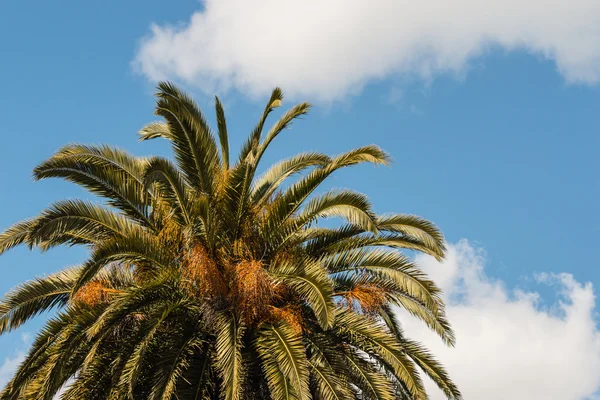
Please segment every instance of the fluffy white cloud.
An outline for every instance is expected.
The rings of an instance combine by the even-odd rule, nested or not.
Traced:
[[[251,95],[262,94],[279,84],[291,95],[326,101],[337,99],[360,90],[366,82],[392,75],[413,76],[428,79],[442,73],[464,72],[469,60],[490,48],[523,49],[553,60],[568,82],[598,83],[600,79],[600,10],[598,0],[428,0],[420,1],[398,0],[305,0],[300,2],[288,0],[204,0],[203,9],[193,14],[187,23],[174,26],[152,26],[150,34],[143,40],[134,63],[139,70],[152,80],[170,78],[184,81],[212,94],[216,91],[235,89]]]
[[[24,359],[26,355],[25,351],[21,348],[17,348],[13,355],[6,357],[3,362],[0,366],[0,390],[9,382],[17,368]],[[27,347],[31,341],[31,335],[26,332],[21,335],[21,339],[23,346]]]
[[[482,250],[474,248],[465,240],[450,246],[448,259],[441,265],[429,257],[420,257],[419,261],[434,280],[442,286],[448,306],[448,314],[457,335],[456,348],[447,348],[417,320],[400,313],[407,335],[422,340],[446,366],[467,399],[506,400],[544,400],[548,399],[575,400],[591,399],[600,390],[600,334],[595,321],[595,298],[592,285],[579,283],[569,274],[542,274],[535,277],[537,281],[553,289],[558,299],[555,304],[545,304],[536,292],[508,289],[502,281],[489,279],[484,272],[485,258]],[[432,400],[441,400],[445,397],[431,384]]]

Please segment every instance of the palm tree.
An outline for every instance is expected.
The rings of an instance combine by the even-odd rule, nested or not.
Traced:
[[[57,202],[34,218],[17,223],[0,236],[0,253],[21,244],[45,250],[58,245],[86,245],[90,250],[89,259],[81,265],[21,284],[5,295],[0,305],[0,334],[11,331],[42,312],[58,310],[39,333],[26,358],[1,394],[0,399],[51,399],[62,389],[61,399],[321,399],[426,399],[421,370],[443,390],[449,400],[462,397],[440,363],[420,344],[404,336],[394,312],[400,306],[423,321],[449,345],[454,344],[454,335],[445,317],[439,288],[399,249],[419,251],[441,259],[445,251],[442,233],[431,223],[416,216],[400,214],[376,215],[367,197],[351,190],[330,191],[319,195],[312,194],[336,170],[361,163],[388,164],[390,157],[376,146],[366,146],[332,157],[316,152],[303,153],[277,163],[258,176],[258,166],[269,144],[290,124],[309,110],[307,102],[292,107],[263,135],[267,116],[282,103],[282,92],[275,88],[261,118],[235,160],[230,158],[227,127],[222,104],[216,98],[217,136],[213,133],[195,102],[169,82],[158,84],[156,112],[165,122],[150,123],[140,131],[141,141],[162,137],[172,143],[175,161],[160,157],[139,158],[109,146],[67,145],[34,169],[35,179],[61,177],[107,200],[103,205],[77,199]],[[315,222],[328,217],[342,218],[342,226],[321,228]],[[298,180],[285,185],[289,178],[300,173]]]

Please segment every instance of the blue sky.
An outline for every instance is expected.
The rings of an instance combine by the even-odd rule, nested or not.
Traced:
[[[332,186],[353,188],[370,195],[378,212],[394,211],[420,214],[438,223],[459,256],[467,254],[479,285],[486,282],[506,294],[493,300],[522,307],[532,314],[546,316],[570,332],[574,324],[592,323],[581,333],[594,347],[592,359],[584,358],[584,365],[600,366],[596,312],[591,305],[584,320],[569,320],[557,301],[577,302],[571,289],[578,286],[589,295],[593,290],[584,283],[600,286],[600,271],[595,253],[600,235],[600,157],[600,89],[595,75],[600,69],[600,58],[594,52],[586,62],[579,61],[595,48],[584,47],[576,58],[542,28],[522,34],[537,38],[524,46],[499,24],[496,39],[470,48],[433,40],[428,46],[466,54],[460,59],[447,61],[445,50],[434,56],[412,55],[413,43],[397,43],[370,53],[356,43],[357,52],[367,52],[356,67],[327,61],[327,52],[314,53],[294,37],[294,22],[267,38],[282,36],[295,52],[281,51],[281,66],[273,70],[271,85],[291,86],[285,106],[304,99],[316,103],[313,111],[276,142],[265,161],[271,162],[301,150],[317,149],[331,154],[374,142],[388,151],[395,161],[390,168],[360,168],[335,176]],[[212,26],[210,8],[221,9],[213,3],[141,1],[91,3],[66,1],[60,3],[21,1],[1,4],[0,35],[2,90],[0,105],[2,112],[0,163],[4,190],[0,200],[0,228],[35,214],[55,200],[88,195],[65,183],[52,180],[33,183],[31,168],[68,142],[105,143],[120,146],[136,154],[168,154],[164,143],[137,143],[136,131],[154,118],[152,114],[154,78],[167,77],[185,85],[212,118],[212,95],[218,93],[224,99],[234,146],[242,143],[256,119],[266,98],[268,78],[256,66],[264,52],[277,53],[282,47],[258,44],[252,57],[240,53],[240,46],[219,49],[213,41],[221,31]],[[58,249],[42,254],[18,248],[0,257],[0,293],[23,281],[84,260],[85,252],[80,249]],[[17,333],[0,337],[0,362],[13,359],[26,345],[22,332],[34,333],[41,322],[35,321]],[[565,398],[582,399],[596,391],[600,382],[591,377],[581,380],[587,391],[565,393]],[[228,0],[231,12],[220,16],[224,25],[235,18],[237,2]],[[189,36],[206,34],[198,40],[180,40],[174,32],[188,32]],[[535,328],[521,332],[529,342],[540,339]],[[554,284],[540,284],[540,274],[572,274],[573,282],[563,275],[542,275]],[[539,294],[540,300],[519,300],[519,293]],[[567,39],[585,43],[590,38],[572,33]],[[380,69],[370,69],[369,59],[386,65]],[[337,38],[331,52],[346,48]],[[202,61],[204,48],[215,62]],[[298,71],[285,72],[288,65],[300,65]],[[322,62],[325,78],[314,65]],[[481,394],[481,388],[473,386],[470,393]],[[533,27],[550,22],[533,20]],[[289,12],[279,18],[295,18]],[[479,32],[466,32],[476,38]]]

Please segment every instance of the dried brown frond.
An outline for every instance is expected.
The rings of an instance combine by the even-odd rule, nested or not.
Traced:
[[[374,285],[368,284],[358,284],[351,290],[343,294],[349,307],[354,308],[357,302],[363,312],[368,315],[373,315],[387,302],[386,291],[383,289]]]
[[[269,275],[260,262],[253,260],[247,260],[241,262],[236,265],[234,275],[232,278],[231,299],[233,304],[240,312],[245,322],[249,325],[266,317],[269,313],[269,308],[273,300],[273,282]]]
[[[223,296],[226,292],[226,285],[222,274],[219,270],[216,262],[201,244],[196,244],[186,253],[183,259],[183,281],[185,286],[195,295],[199,297],[212,299]]]
[[[304,322],[301,308],[296,305],[288,305],[281,308],[271,307],[270,311],[271,311],[269,320],[272,322],[284,321],[292,327],[297,334],[301,334],[304,329]]]
[[[75,304],[93,306],[103,303],[109,302],[111,293],[119,292],[119,291],[106,287],[105,284],[99,281],[91,281],[82,286],[75,294],[72,300]]]

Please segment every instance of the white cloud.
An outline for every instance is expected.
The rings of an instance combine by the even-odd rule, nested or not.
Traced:
[[[152,80],[170,78],[184,81],[210,93],[235,89],[250,95],[262,94],[279,84],[289,94],[327,102],[361,90],[362,86],[369,81],[394,75],[417,77],[429,79],[441,73],[463,73],[470,60],[492,47],[498,47],[509,50],[523,49],[554,61],[558,69],[568,82],[600,83],[600,10],[598,0],[428,0],[420,1],[398,0],[305,0],[300,2],[288,0],[204,0],[202,10],[194,13],[188,22],[175,26],[152,26],[150,33],[142,42],[134,63],[139,70]]]
[[[3,362],[0,366],[0,390],[10,381],[21,362],[24,361],[26,354],[25,350],[21,347],[27,347],[30,345],[32,336],[29,332],[25,332],[21,334],[22,346],[16,349],[12,355],[5,358]]]
[[[447,260],[441,265],[429,257],[420,257],[419,262],[430,275],[444,290],[448,308],[448,315],[457,335],[456,348],[447,348],[417,320],[400,313],[407,335],[423,341],[446,366],[467,399],[504,400],[544,400],[548,399],[573,400],[591,399],[600,389],[600,334],[595,321],[595,297],[591,283],[578,283],[571,274],[541,274],[536,276],[537,281],[550,287],[557,296],[558,302],[548,305],[534,292],[506,288],[506,283],[488,278],[484,272],[485,256],[482,250],[474,248],[465,240],[450,246]],[[441,400],[445,397],[431,384],[432,400]]]

